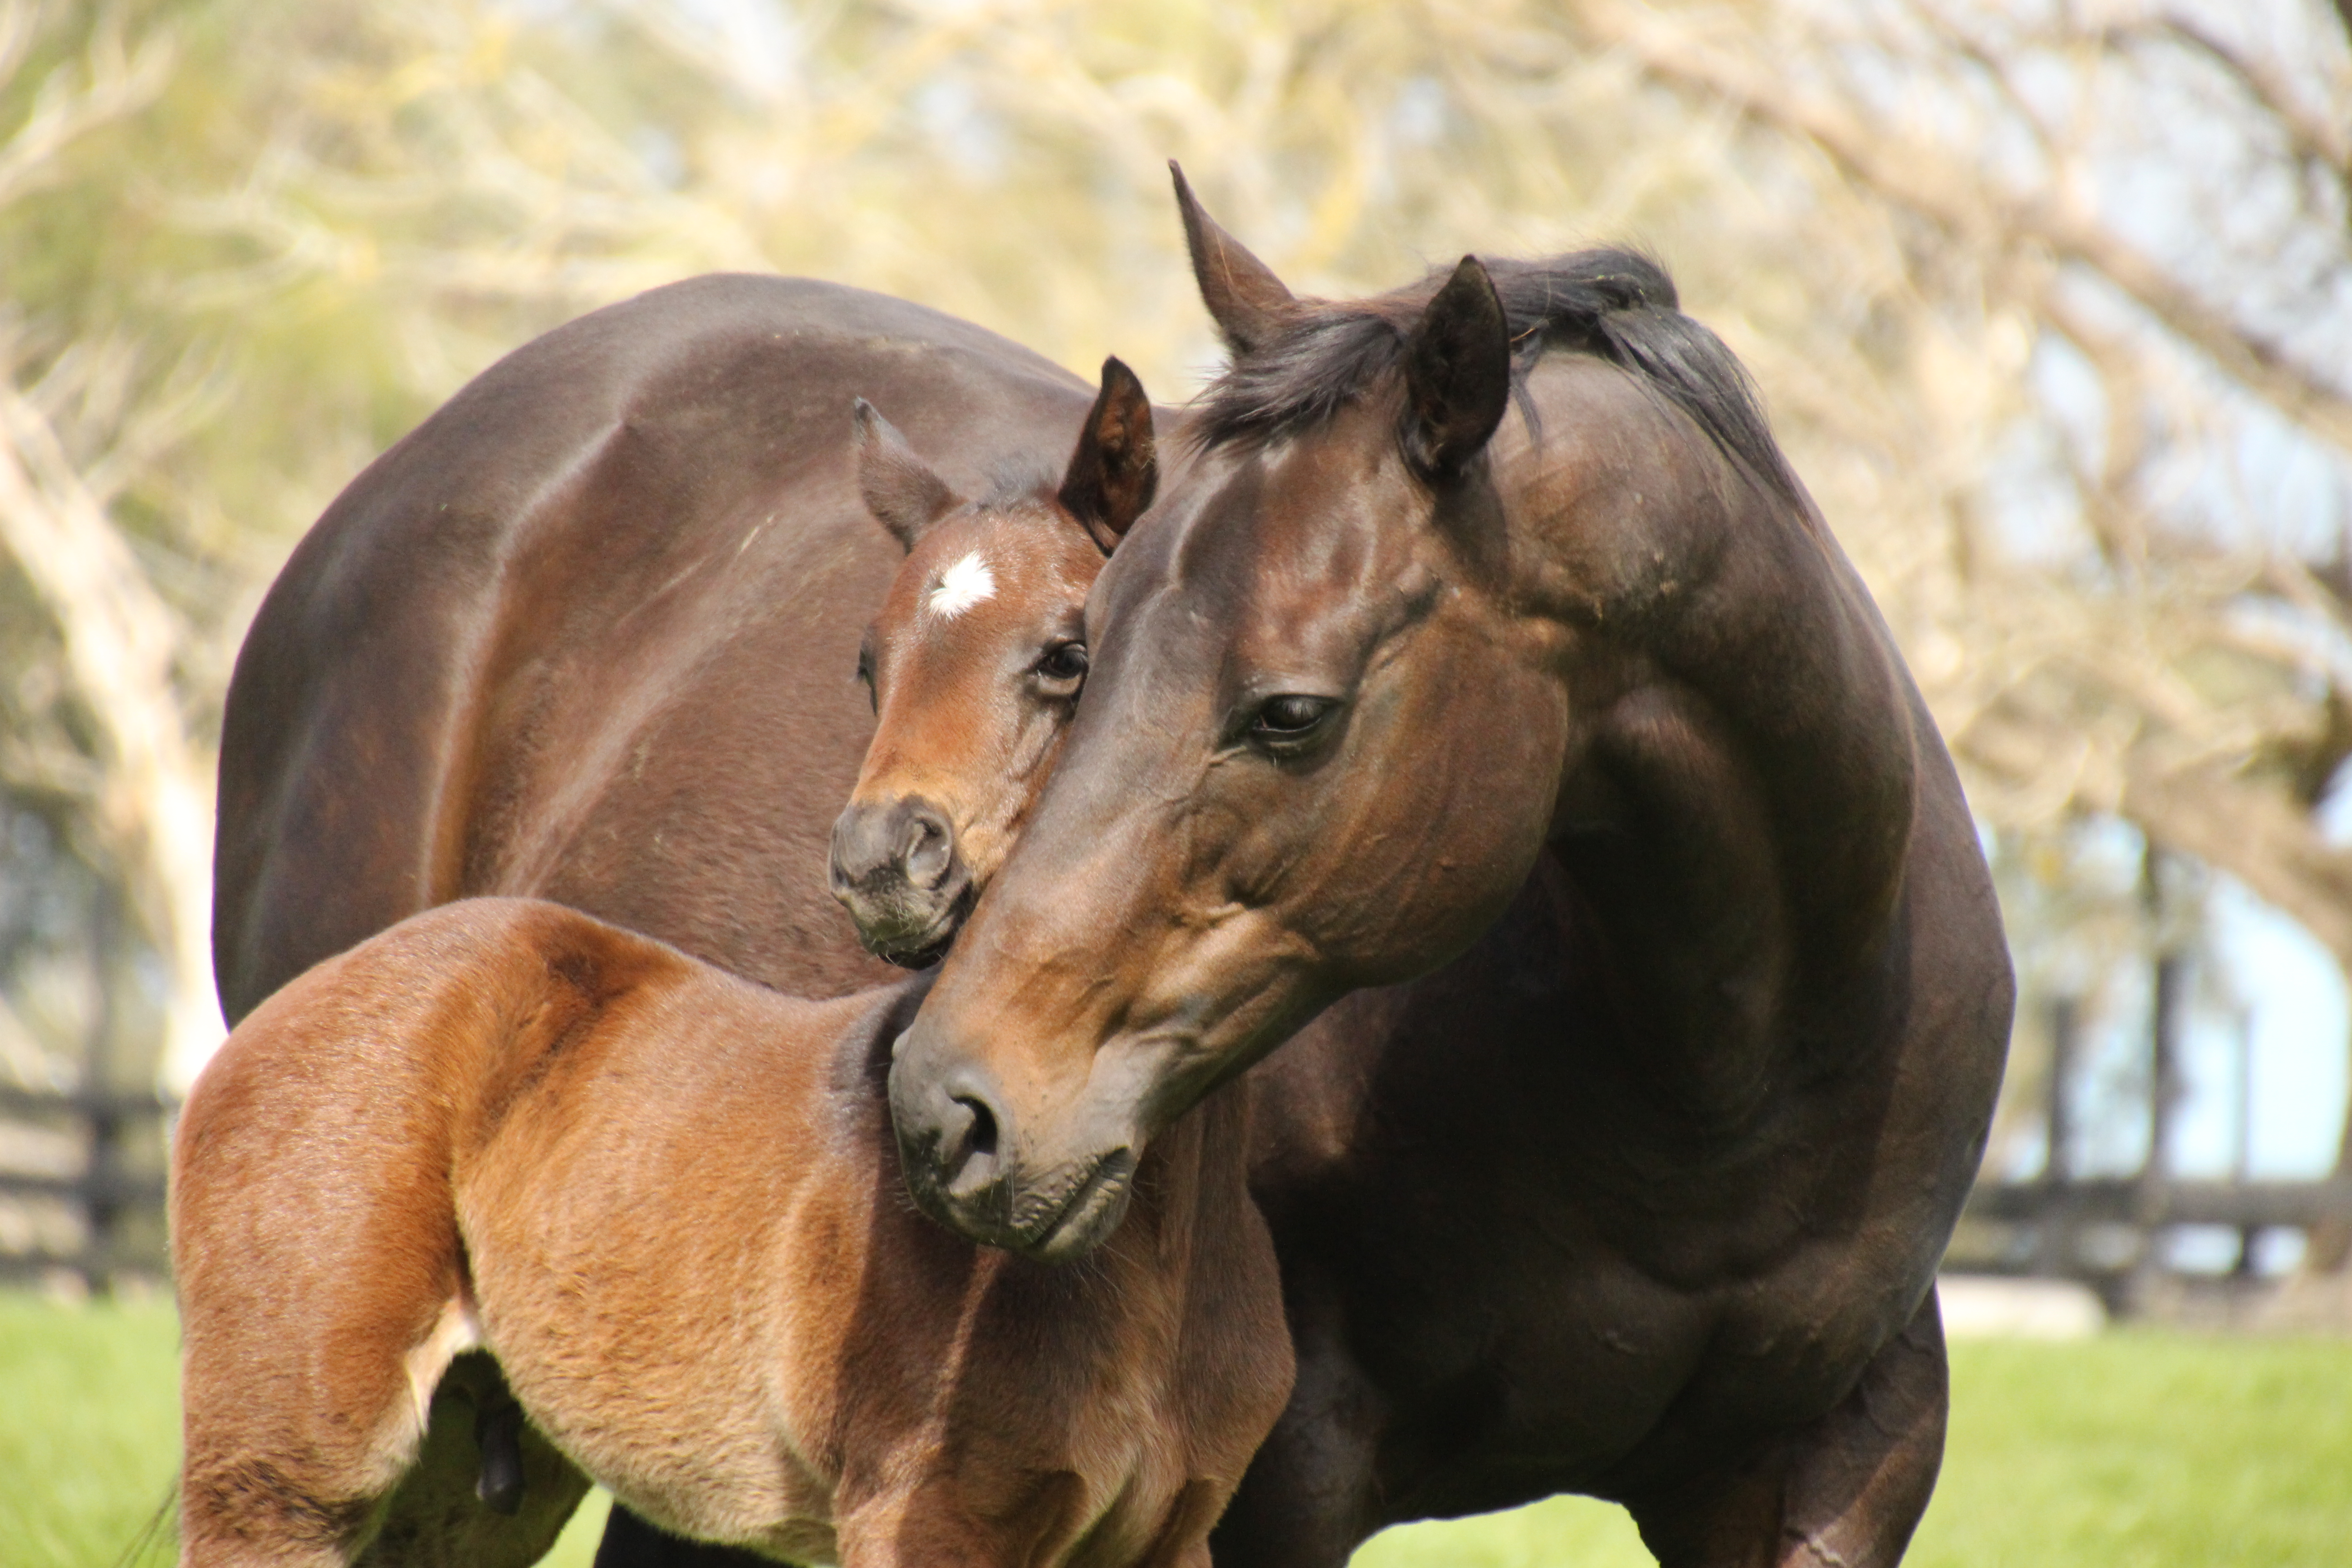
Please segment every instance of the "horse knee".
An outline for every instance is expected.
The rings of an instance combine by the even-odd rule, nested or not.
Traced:
[[[1793,1457],[1783,1504],[1781,1563],[1792,1568],[1837,1563],[1842,1568],[1875,1568],[1898,1563],[1930,1500],[1942,1458],[1948,1406],[1948,1376],[1937,1301],[1932,1289],[1906,1329],[1874,1356],[1848,1396],[1811,1430],[1810,1440]]]
[[[1643,1540],[1665,1568],[1890,1568],[1899,1562],[1929,1500],[1941,1462],[1948,1388],[1939,1314],[1932,1291],[1905,1330],[1880,1348],[1846,1396],[1822,1416],[1758,1447],[1745,1460],[1629,1502]]]

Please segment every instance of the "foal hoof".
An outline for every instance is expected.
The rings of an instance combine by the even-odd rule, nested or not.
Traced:
[[[476,1435],[482,1459],[476,1494],[484,1504],[502,1515],[512,1516],[519,1511],[525,1489],[520,1439],[522,1413],[517,1402],[509,1399],[484,1407],[477,1417]]]

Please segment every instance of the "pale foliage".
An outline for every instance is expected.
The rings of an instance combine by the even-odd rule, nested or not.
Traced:
[[[275,12],[163,6],[152,27],[229,28],[243,47],[207,57],[218,113],[238,117],[234,156],[158,181],[157,211],[204,245],[176,274],[159,344],[225,346],[250,451],[209,429],[167,469],[181,546],[249,584],[369,449],[528,331],[642,288],[715,267],[805,272],[915,298],[1011,333],[1084,373],[1116,350],[1165,402],[1197,386],[1215,353],[1184,268],[1163,163],[1178,156],[1217,214],[1301,290],[1339,295],[1386,288],[1467,250],[1523,255],[1626,237],[1654,247],[1757,374],[1798,466],[1879,596],[1989,824],[2029,837],[2108,812],[2245,881],[2352,962],[2352,858],[2324,838],[2315,812],[2351,737],[2343,574],[2330,554],[2352,424],[2344,385],[2347,142],[2352,84],[2341,23],[2312,0],[2189,10],[1865,0],[1650,6],[1622,0],[1380,5],[992,0],[787,8],[756,0],[628,0],[561,6],[398,0],[297,28]],[[237,616],[217,611],[181,629],[184,736],[203,736]],[[152,345],[142,396],[166,396],[170,357]],[[94,35],[77,101],[101,106]],[[250,472],[265,442],[282,475],[267,489]],[[121,78],[149,56],[116,42]]]

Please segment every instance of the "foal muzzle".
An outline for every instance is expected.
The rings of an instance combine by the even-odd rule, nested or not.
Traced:
[[[971,908],[975,893],[971,877],[957,847],[953,826],[946,812],[921,796],[908,795],[880,803],[852,802],[835,821],[829,860],[829,887],[857,924],[863,944],[879,957],[908,968],[923,968],[941,956]]]

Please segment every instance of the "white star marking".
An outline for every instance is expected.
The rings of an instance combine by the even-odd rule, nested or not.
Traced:
[[[930,591],[927,607],[945,619],[953,617],[993,596],[995,586],[992,573],[980,552],[974,552],[963,555],[943,572]]]

